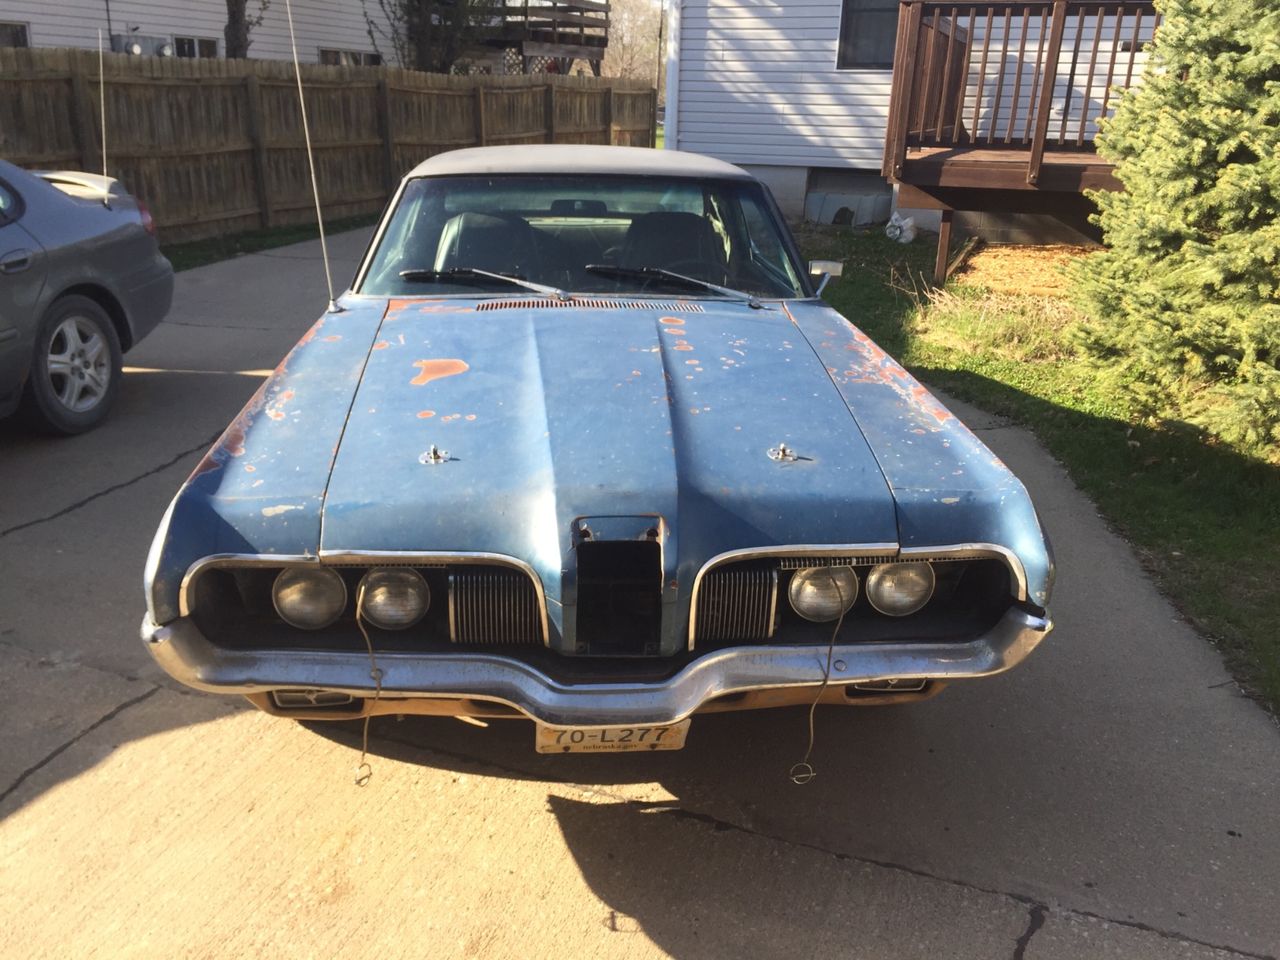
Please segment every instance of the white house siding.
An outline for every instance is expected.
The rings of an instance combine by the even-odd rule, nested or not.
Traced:
[[[225,55],[223,32],[226,21],[226,0],[110,0],[111,32],[124,34],[136,27],[138,35],[171,38],[175,36],[217,39],[219,55]],[[0,21],[26,23],[31,46],[96,48],[100,28],[107,43],[108,27],[105,0],[0,0]],[[293,0],[293,15],[300,61],[318,62],[320,48],[352,51],[373,52],[360,0]],[[266,10],[263,22],[250,32],[250,57],[283,60],[291,58],[285,2],[276,0]],[[249,15],[256,14],[258,7],[256,0],[248,0]],[[383,56],[392,59],[388,43],[381,42]],[[378,3],[369,3],[370,14],[378,14]]]
[[[678,58],[673,131],[667,130],[668,144],[754,167],[765,165],[803,171],[816,167],[878,171],[884,149],[892,75],[891,70],[837,70],[836,61],[843,2],[836,0],[676,0],[675,35],[669,53]],[[1043,38],[1038,15],[1026,25],[1026,48],[1021,62],[1017,56],[1024,28],[1020,14],[1012,18],[1007,52],[1003,14],[993,15],[988,31],[985,8],[977,15],[962,16],[961,25],[971,37],[964,126],[972,132],[975,101],[979,101],[977,130],[1015,141],[1024,136],[1036,92],[1034,58]],[[1051,105],[1051,139],[1059,136],[1064,108],[1069,108],[1065,134],[1071,144],[1081,134],[1080,119],[1084,113],[1083,138],[1092,139],[1105,94],[1109,69],[1123,85],[1131,56],[1116,40],[1129,41],[1134,35],[1135,17],[1124,17],[1117,32],[1113,13],[1099,26],[1091,10],[1082,24],[1074,12],[1067,20]],[[1136,36],[1149,43],[1154,22],[1148,13]],[[1146,53],[1133,55],[1132,79],[1135,84],[1145,64]],[[1092,78],[1088,69],[1097,37]],[[1078,50],[1074,75],[1071,70],[1073,50]],[[989,54],[983,70],[982,48]]]
[[[890,70],[836,70],[842,3],[832,0],[682,0],[678,17],[679,72],[674,146],[746,165],[879,169],[883,151],[891,81]]]

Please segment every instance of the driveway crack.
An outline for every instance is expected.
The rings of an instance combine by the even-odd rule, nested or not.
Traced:
[[[156,686],[117,706],[71,738],[57,747],[39,761],[19,774],[12,784],[0,794],[0,804],[12,794],[31,776],[43,768],[68,749],[89,734],[118,716],[126,710],[148,699],[163,688]]]
[[[167,469],[186,457],[209,448],[222,432],[218,433],[194,446],[180,452],[168,460],[138,475],[102,489],[51,514],[15,525],[0,531],[0,538],[39,525],[58,519],[83,507],[100,498],[130,486]]]
[[[963,889],[1006,898],[1029,908],[1029,922],[1015,949],[1014,960],[1022,960],[1025,949],[1048,916],[1050,905],[1027,894],[985,887],[974,883],[934,873],[905,864],[836,851],[814,843],[767,833],[704,813],[689,810],[677,804],[636,800],[603,787],[566,781],[554,781],[558,786],[590,796],[602,796],[634,808],[689,820],[708,826],[715,832],[736,832],[793,848],[809,850],[835,859],[874,867],[946,884]],[[1133,920],[1108,917],[1086,910],[1059,906],[1052,908],[1056,913],[1104,922],[1152,934],[1167,940],[1218,950],[1250,960],[1280,960],[1276,955],[1259,953],[1202,940]],[[474,768],[494,770],[504,775],[536,779],[535,773],[471,755],[422,745],[411,741],[370,731],[370,740],[396,744],[429,755],[433,754],[469,764]]]
[[[1047,908],[1042,904],[1036,904],[1030,907],[1028,925],[1016,942],[1013,956],[1013,960],[1024,960],[1027,948],[1031,940],[1039,929],[1043,926],[1047,913]]]

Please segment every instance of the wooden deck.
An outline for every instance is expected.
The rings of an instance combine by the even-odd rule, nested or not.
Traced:
[[[1042,158],[1038,182],[1034,186],[1027,183],[1027,173],[1032,157],[1030,149],[995,149],[983,147],[966,146],[962,147],[926,147],[907,150],[898,180],[920,188],[931,187],[967,188],[983,190],[1019,190],[1080,193],[1086,190],[1119,190],[1122,186],[1114,177],[1111,164],[1101,159],[1092,151],[1046,151]]]
[[[1084,207],[1083,191],[1122,189],[1109,164],[1097,155],[1093,143],[1099,120],[1114,110],[1115,92],[1138,81],[1159,16],[1150,0],[1020,0],[1016,2],[955,4],[922,0],[901,0],[883,173],[899,187],[899,205],[943,211],[934,281],[945,280],[951,226],[955,210],[1059,213]]]
[[[473,14],[492,25],[482,32],[481,44],[491,47],[517,50],[524,59],[527,73],[530,60],[547,59],[559,61],[561,71],[566,73],[572,60],[587,60],[597,77],[608,46],[611,6],[608,0],[497,0],[490,5],[473,7]]]

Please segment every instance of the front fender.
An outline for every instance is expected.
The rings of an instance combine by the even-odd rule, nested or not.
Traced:
[[[179,590],[184,574],[196,560],[217,553],[244,553],[313,556],[318,553],[324,495],[344,426],[385,309],[385,301],[348,300],[338,312],[327,312],[311,328],[271,374],[196,467],[170,505],[153,542],[145,575],[148,608],[154,621],[163,624],[179,616]]]

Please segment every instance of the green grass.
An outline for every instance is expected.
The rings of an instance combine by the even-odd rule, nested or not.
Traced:
[[[263,229],[232,235],[178,244],[161,244],[162,251],[172,264],[175,271],[182,271],[243,255],[317,238],[319,234],[315,224],[301,224]],[[325,222],[326,235],[369,226],[377,221],[376,215]]]
[[[1211,441],[1185,424],[1140,421],[1123,397],[1100,386],[1070,336],[1079,317],[1068,303],[1053,297],[1007,294],[952,284],[942,291],[927,291],[923,278],[930,270],[934,247],[926,241],[903,247],[875,233],[809,229],[800,239],[807,257],[845,260],[845,277],[828,287],[826,298],[931,386],[1029,427],[1097,505],[1109,522],[1134,545],[1150,573],[1185,616],[1219,646],[1236,677],[1274,711],[1280,710],[1280,468]]]

